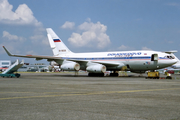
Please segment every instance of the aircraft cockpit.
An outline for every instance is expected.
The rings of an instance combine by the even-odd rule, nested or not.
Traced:
[[[164,56],[166,57],[164,58],[175,59],[175,57],[171,55],[167,55],[169,56]]]

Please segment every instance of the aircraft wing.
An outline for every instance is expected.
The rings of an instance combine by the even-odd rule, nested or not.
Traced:
[[[60,57],[46,56],[32,55],[15,55],[10,53],[5,47],[4,45],[3,47],[4,49],[9,56],[20,57],[31,58],[35,58],[37,60],[47,59],[49,61],[63,60],[61,61],[65,60],[64,59]],[[94,63],[98,63],[104,65],[108,67],[115,67],[123,64],[121,63],[114,63],[103,61],[97,61],[83,60],[72,59],[68,59],[66,60],[76,62],[80,64]]]
[[[90,62],[91,63],[97,63],[102,64],[108,67],[115,67],[123,64],[121,63],[122,64],[118,63],[113,63],[101,61],[97,61],[83,60],[69,59],[67,60],[70,61],[76,62],[80,64],[86,64]]]
[[[36,60],[47,59],[48,61],[59,60],[63,58],[59,57],[47,56],[31,55],[14,55],[9,52],[5,47],[4,45],[3,47],[4,49],[9,56],[20,57],[31,58],[35,58]]]
[[[119,66],[121,64],[119,63],[113,63],[100,61],[94,61],[92,62],[102,64],[108,67],[112,67]]]

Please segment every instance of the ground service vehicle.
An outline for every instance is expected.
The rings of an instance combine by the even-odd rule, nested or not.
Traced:
[[[15,77],[19,78],[20,76],[20,74],[16,73],[14,75],[14,71],[15,73],[19,68],[23,66],[24,62],[22,61],[20,64],[19,61],[17,58],[16,62],[3,72],[0,74],[1,77],[12,77],[10,78]]]

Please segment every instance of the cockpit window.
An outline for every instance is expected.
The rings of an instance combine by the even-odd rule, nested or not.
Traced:
[[[166,57],[164,58],[175,59],[175,57],[171,55],[167,55],[169,56],[164,56]]]

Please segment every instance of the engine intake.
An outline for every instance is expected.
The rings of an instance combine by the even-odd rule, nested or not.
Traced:
[[[80,65],[78,63],[74,62],[69,62],[71,63],[65,63],[61,65],[61,69],[63,70],[70,71],[78,71],[80,69]]]
[[[106,72],[106,66],[99,64],[95,64],[97,65],[91,65],[86,68],[86,72],[87,71],[91,73],[102,73]]]

